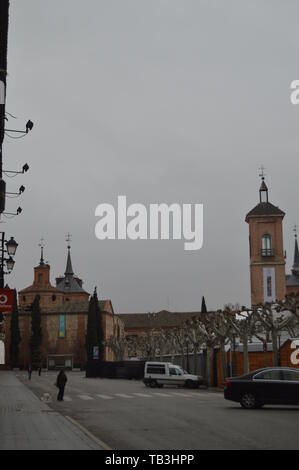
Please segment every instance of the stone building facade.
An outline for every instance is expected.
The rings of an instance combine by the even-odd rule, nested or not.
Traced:
[[[86,361],[85,340],[87,328],[89,293],[84,290],[82,280],[74,275],[71,259],[70,248],[68,245],[67,263],[64,275],[56,278],[56,286],[52,285],[50,279],[50,265],[44,262],[42,249],[40,264],[34,268],[34,279],[32,285],[18,292],[19,308],[19,324],[21,336],[20,351],[20,367],[27,367],[30,362],[31,313],[30,307],[35,297],[39,294],[41,311],[42,339],[41,353],[43,367],[53,368],[60,366],[71,368],[75,367],[80,368],[84,367]],[[121,321],[115,316],[111,300],[100,300],[99,304],[102,315],[103,328],[105,341],[112,335],[122,333]],[[6,363],[9,363],[10,337],[10,315],[5,316],[6,329],[5,349]],[[113,352],[105,346],[104,355],[104,360],[113,360]]]

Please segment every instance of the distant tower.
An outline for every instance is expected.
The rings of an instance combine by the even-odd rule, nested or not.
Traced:
[[[286,294],[285,260],[283,246],[283,238],[282,223],[285,213],[269,202],[268,193],[268,188],[265,182],[264,168],[261,166],[261,184],[259,192],[260,201],[246,216],[246,221],[249,225],[250,266],[251,290],[251,301],[252,305],[284,299]]]
[[[299,252],[297,238],[297,227],[295,224],[294,229],[295,238],[294,255],[294,259],[291,274],[286,276],[286,288],[287,294],[294,294],[298,295],[299,291]]]
[[[50,278],[50,265],[44,261],[44,241],[42,238],[39,245],[41,253],[39,265],[34,267],[34,277],[33,284],[26,288],[19,291],[19,304],[20,308],[26,307],[32,304],[36,295],[40,295],[40,304],[43,310],[50,308],[57,305],[62,302],[63,297],[63,293],[51,285]]]
[[[43,286],[50,286],[50,268],[49,264],[44,262],[44,246],[45,248],[44,240],[42,237],[39,244],[40,250],[41,248],[40,264],[34,268],[34,285]]]
[[[71,240],[71,235],[67,234],[66,238],[67,244],[67,251],[68,249],[66,267],[64,275],[56,278],[56,287],[65,293],[65,301],[76,301],[80,300],[85,301],[89,299],[89,295],[83,288],[83,281],[78,277],[74,275],[71,258],[71,248],[70,244]]]

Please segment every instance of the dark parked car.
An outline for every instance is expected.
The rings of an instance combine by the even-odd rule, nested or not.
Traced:
[[[245,409],[260,408],[265,404],[286,405],[299,405],[299,369],[276,367],[271,368],[266,368],[257,370],[246,375],[227,379],[224,391],[224,398],[228,400],[239,402]]]

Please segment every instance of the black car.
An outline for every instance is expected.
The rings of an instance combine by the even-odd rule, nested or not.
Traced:
[[[228,400],[239,402],[243,408],[249,409],[260,408],[265,404],[286,405],[299,405],[299,369],[279,367],[268,368],[260,369],[243,376],[230,378],[226,379],[226,383],[224,391],[224,398]]]

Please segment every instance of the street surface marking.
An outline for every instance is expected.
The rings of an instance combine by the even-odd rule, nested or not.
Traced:
[[[126,394],[118,393],[120,394],[113,394],[116,396],[123,398],[128,398],[130,399],[135,398],[131,396]]]
[[[153,395],[150,395],[142,393],[132,393],[135,395],[141,397],[153,397]]]
[[[210,398],[223,398],[223,395],[220,393],[216,393],[210,392],[212,393],[205,393],[199,392],[197,393],[192,393],[192,396],[205,398],[209,397]]]
[[[171,394],[175,396],[186,397],[190,398],[191,396],[191,394],[186,394],[178,392],[171,392]]]
[[[87,395],[79,395],[77,396],[83,400],[93,400],[93,398]]]
[[[153,395],[164,397],[172,397],[172,395],[164,393],[154,392]]]
[[[113,397],[106,395],[97,394],[96,396],[103,399],[113,399]]]

